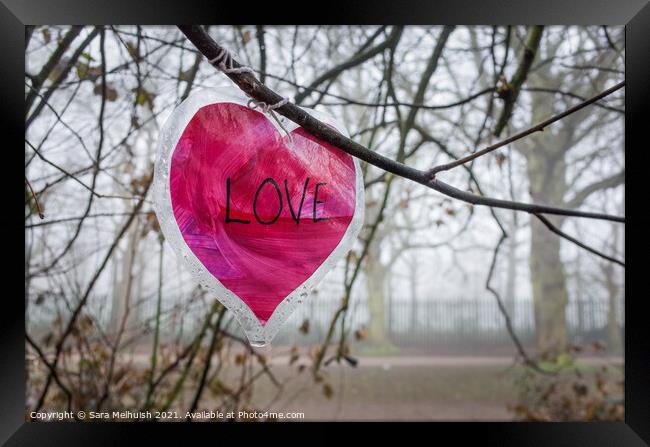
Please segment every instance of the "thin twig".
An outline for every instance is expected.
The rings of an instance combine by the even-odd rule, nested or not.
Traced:
[[[59,387],[67,396],[67,409],[69,412],[72,408],[72,399],[73,397],[71,392],[66,385],[64,385],[57,374],[56,367],[49,362],[41,349],[31,337],[28,333],[25,333],[26,340],[29,345],[33,348],[41,360],[46,366],[55,382]]]
[[[486,281],[486,288],[496,299],[500,312],[504,318],[507,331],[515,346],[520,357],[525,365],[542,374],[551,375],[555,372],[545,370],[539,367],[537,363],[529,357],[522,343],[517,336],[510,316],[498,292],[491,286],[491,282],[495,269],[500,249],[503,243],[508,236],[504,229],[495,247],[488,274]]]
[[[546,218],[540,214],[534,213],[535,217],[537,217],[549,230],[558,235],[580,247],[602,258],[619,265],[625,268],[625,263],[618,259],[609,256],[583,243],[569,235],[565,233],[555,226]]]
[[[487,154],[497,149],[534,133],[544,131],[546,127],[590,105],[620,89],[625,86],[625,80],[614,86],[584,101],[579,104],[568,109],[538,124],[501,141],[487,147],[472,154],[449,163],[434,167],[427,172],[433,178],[437,173],[451,169]]]
[[[198,406],[200,400],[205,387],[212,360],[213,354],[221,334],[221,324],[226,311],[226,307],[222,307],[219,312],[217,320],[213,328],[213,332],[206,356],[206,358],[198,385],[193,399],[188,411],[188,413],[195,411]],[[187,421],[191,420],[188,415]]]
[[[29,181],[25,175],[25,180],[26,184],[28,187],[32,196],[34,202],[36,206],[38,214],[40,218],[40,219],[44,219],[45,217],[36,195]]]

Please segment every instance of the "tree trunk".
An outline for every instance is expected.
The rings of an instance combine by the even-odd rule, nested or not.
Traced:
[[[515,319],[516,286],[517,264],[516,252],[517,250],[517,229],[513,212],[513,218],[508,229],[509,236],[507,240],[508,254],[507,263],[506,282],[505,303],[506,309],[511,318]]]
[[[369,340],[375,344],[380,345],[385,345],[389,343],[386,327],[385,292],[386,269],[380,262],[378,250],[373,242],[371,247],[367,254],[365,267],[368,304],[369,314],[370,319],[369,324]]]
[[[568,296],[565,271],[560,255],[561,239],[536,218],[531,215],[530,270],[535,315],[536,337],[538,352],[551,361],[568,349],[568,333],[566,321],[566,307],[568,303]],[[550,135],[539,140],[543,146],[534,149],[528,153],[528,170],[531,197],[536,204],[555,204],[562,203],[566,188],[566,165],[562,157],[541,149],[551,147],[558,142],[554,136]],[[559,229],[564,219],[557,216],[545,216]]]
[[[620,353],[623,347],[621,330],[618,323],[618,302],[621,289],[617,280],[617,269],[613,263],[601,264],[601,268],[605,282],[608,295],[608,321],[607,325],[608,339],[608,348],[610,353]],[[613,226],[613,237],[611,243],[612,251],[617,253],[619,238],[619,226]]]
[[[560,257],[560,239],[534,218],[532,224],[530,265],[535,315],[536,339],[538,350],[545,358],[554,359],[566,351],[568,346],[568,333],[566,323],[566,308],[568,301],[565,272]]]
[[[579,251],[576,258],[576,267],[575,271],[576,279],[576,301],[578,312],[577,311],[578,321],[578,327],[577,332],[582,336],[584,332],[585,325],[584,318],[584,300],[582,271],[581,266],[582,255]]]
[[[617,353],[621,352],[622,348],[621,332],[618,323],[618,317],[617,304],[619,292],[619,288],[614,273],[613,264],[609,264],[606,273],[606,278],[609,302],[608,317],[608,345],[610,353]]]
[[[530,270],[535,314],[536,336],[538,352],[543,356],[552,360],[567,350],[568,344],[568,333],[566,321],[566,307],[568,303],[568,296],[565,271],[560,255],[561,239],[536,218],[531,216]],[[530,193],[534,203],[545,204],[562,204],[566,189],[566,164],[562,153],[551,151],[547,148],[563,148],[561,136],[548,133],[539,139],[539,145],[527,154],[527,166],[530,185]],[[556,227],[561,228],[563,219],[557,216],[546,216]]]
[[[413,255],[413,258],[410,264],[409,276],[410,294],[410,329],[413,331],[417,331],[417,303],[418,305],[417,296],[418,265],[417,257]]]
[[[535,318],[537,353],[550,360],[555,360],[561,354],[567,352],[569,340],[566,319],[566,309],[568,302],[567,279],[560,255],[561,239],[531,214],[530,270]],[[567,171],[565,153],[573,144],[573,129],[564,122],[565,126],[548,129],[535,136],[525,153],[527,165],[530,193],[533,203],[559,206],[563,205],[568,186],[566,181]],[[553,107],[553,97],[549,95],[536,95],[532,105],[532,122],[541,122]],[[558,216],[546,216],[556,227],[561,228],[564,219]]]
[[[109,325],[109,333],[116,334],[125,327],[128,318],[131,305],[131,300],[133,277],[133,272],[138,236],[137,218],[129,230],[129,235],[127,245],[125,248],[121,264],[121,273],[115,292]]]

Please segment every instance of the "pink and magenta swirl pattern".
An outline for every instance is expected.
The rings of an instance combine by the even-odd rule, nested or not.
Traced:
[[[262,324],[266,322],[280,303],[314,273],[339,244],[352,220],[355,211],[356,175],[352,157],[338,149],[311,136],[299,127],[291,133],[291,138],[277,130],[264,114],[235,103],[217,103],[200,108],[185,129],[173,153],[170,174],[170,190],[173,213],[185,243],[212,275],[250,307]],[[314,195],[317,189],[317,203],[314,207]],[[227,206],[230,221],[226,222]]]

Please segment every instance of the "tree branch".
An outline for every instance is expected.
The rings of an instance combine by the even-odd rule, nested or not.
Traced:
[[[376,152],[372,151],[337,132],[330,127],[310,115],[298,106],[289,102],[281,107],[273,110],[302,127],[313,136],[327,142],[351,155],[398,176],[403,177],[421,184],[450,197],[475,205],[482,205],[499,208],[535,213],[552,214],[625,222],[624,217],[598,213],[593,213],[504,200],[475,195],[458,189],[437,179],[431,179],[427,171],[419,170],[395,161]],[[251,73],[235,73],[231,72],[226,74],[238,87],[250,97],[268,104],[275,104],[285,99],[261,83]],[[179,28],[204,56],[210,60],[215,58],[222,51],[222,47],[218,44],[199,26],[179,26]],[[233,68],[241,68],[241,64],[233,58],[232,62]]]
[[[60,61],[63,55],[67,50],[72,42],[80,33],[83,27],[81,26],[72,26],[45,64],[41,69],[38,74],[32,78],[32,82],[31,89],[25,100],[25,114],[28,113],[40,89],[46,80],[51,74],[55,67]]]
[[[552,232],[582,248],[600,257],[609,261],[625,267],[625,263],[622,261],[607,255],[591,247],[590,247],[569,235],[565,233],[555,226],[547,219],[543,216],[535,213],[534,215]]]
[[[510,82],[505,85],[501,93],[505,100],[504,107],[495,127],[494,135],[498,137],[510,119],[522,86],[525,81],[540,44],[544,26],[531,26],[528,31],[523,54],[519,65]]]
[[[222,307],[219,312],[218,317],[213,329],[213,332],[209,347],[206,356],[206,360],[201,375],[200,381],[189,409],[188,410],[189,413],[193,412],[197,408],[206,384],[207,377],[211,366],[212,358],[214,352],[221,333],[221,325],[226,308]],[[187,420],[191,420],[188,416]]]
[[[435,47],[423,74],[420,82],[418,86],[412,102],[415,104],[419,104],[423,103],[425,94],[431,77],[437,68],[439,61],[447,41],[455,26],[445,26],[439,36]],[[405,120],[402,126],[402,137],[405,141],[408,132],[413,126],[419,108],[411,107]]]
[[[491,285],[491,281],[494,274],[499,252],[503,243],[508,236],[506,232],[502,229],[502,233],[494,249],[485,286],[488,291],[493,295],[496,301],[500,312],[504,318],[506,329],[517,350],[517,352],[521,359],[523,364],[542,374],[552,375],[554,372],[542,369],[527,353],[522,343],[516,333],[510,316],[507,311],[506,307],[497,291]]]
[[[470,155],[449,163],[437,166],[428,171],[432,177],[439,172],[449,170],[463,164],[487,154],[497,149],[534,133],[544,131],[546,127],[584,108],[589,105],[594,103],[620,89],[625,86],[625,80],[614,86],[562,112],[538,124],[501,141],[489,146]]]
[[[295,103],[299,104],[310,95],[314,88],[326,81],[337,76],[347,69],[357,66],[379,54],[396,43],[400,37],[403,30],[403,26],[395,26],[385,41],[365,51],[357,53],[349,59],[325,72],[317,78],[301,93],[295,95]],[[376,37],[377,33],[370,37],[369,43]],[[200,28],[198,27],[180,27],[182,32],[184,28]],[[202,53],[201,48],[197,47]]]
[[[258,43],[260,55],[260,67],[259,71],[260,75],[260,82],[264,83],[266,74],[266,54],[265,31],[263,25],[256,25],[256,35]]]
[[[623,171],[599,181],[593,183],[585,187],[579,191],[568,201],[564,204],[569,208],[576,208],[580,206],[588,196],[597,191],[615,187],[624,183],[625,179],[625,172]]]
[[[96,26],[93,30],[80,45],[75,51],[62,69],[59,75],[54,79],[49,87],[42,96],[43,98],[34,108],[33,112],[27,118],[25,124],[25,130],[27,130],[36,117],[37,117],[51,96],[58,88],[65,79],[85,49],[98,34],[102,30],[102,26]]]

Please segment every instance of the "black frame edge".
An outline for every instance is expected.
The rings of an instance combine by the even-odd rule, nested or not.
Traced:
[[[555,0],[528,5],[524,2],[487,0],[466,11],[469,0],[424,3],[416,0],[409,0],[394,14],[396,7],[383,0],[370,13],[362,16],[369,4],[333,8],[317,19],[333,24],[341,20],[359,23],[457,23],[470,24],[534,23],[611,24],[626,24],[626,166],[629,174],[626,185],[626,202],[636,206],[626,206],[626,241],[633,241],[637,251],[650,246],[650,240],[645,231],[650,225],[650,218],[643,216],[643,209],[633,196],[644,193],[631,185],[633,176],[642,180],[650,160],[644,129],[650,112],[650,5],[647,0],[628,0],[621,2],[598,0]],[[23,111],[24,25],[34,23],[129,23],[158,24],[210,22],[259,23],[279,24],[314,20],[312,15],[294,16],[283,14],[274,2],[271,13],[268,5],[251,14],[244,4],[213,3],[207,12],[204,4],[181,2],[184,8],[179,15],[179,5],[171,0],[157,1],[155,8],[148,9],[154,2],[150,0],[139,2],[119,0],[101,5],[75,0],[30,1],[2,0],[0,7],[0,49],[3,56],[2,121],[12,144],[5,144],[7,152],[16,152],[24,137],[22,116],[16,110]],[[643,295],[626,300],[625,386],[626,398],[626,423],[575,423],[557,424],[499,423],[491,424],[471,423],[472,430],[466,430],[455,424],[438,424],[434,430],[467,437],[475,429],[477,439],[489,439],[500,445],[647,445],[650,441],[650,365],[647,343],[650,338],[650,326],[644,321],[647,314],[641,311]],[[11,437],[8,445],[40,445],[44,435],[54,446],[61,442],[84,445],[91,439],[98,444],[99,437],[107,444],[135,438],[135,433],[154,424],[109,424],[25,423],[25,381],[24,304],[18,293],[5,293],[0,351],[3,355],[0,370],[1,389],[0,408],[0,443]],[[6,233],[25,230],[20,221],[24,204],[7,194],[10,204],[0,216],[0,226]],[[629,290],[641,290],[644,266],[643,253],[629,251],[638,262],[630,262],[626,274],[626,285]],[[195,425],[175,424],[175,432],[187,436],[203,430],[215,433],[226,431],[208,424]],[[17,165],[1,177],[6,191],[12,191],[20,181]],[[8,262],[4,270],[5,277],[14,281],[20,276],[21,264]],[[156,432],[174,438],[170,424],[155,424]],[[24,251],[24,239],[9,240]],[[376,424],[371,428],[380,432],[393,429]],[[273,432],[276,428],[255,428],[263,434]],[[545,439],[530,439],[535,435],[543,435]],[[638,143],[632,152],[632,140]],[[627,159],[633,153],[634,163]]]

